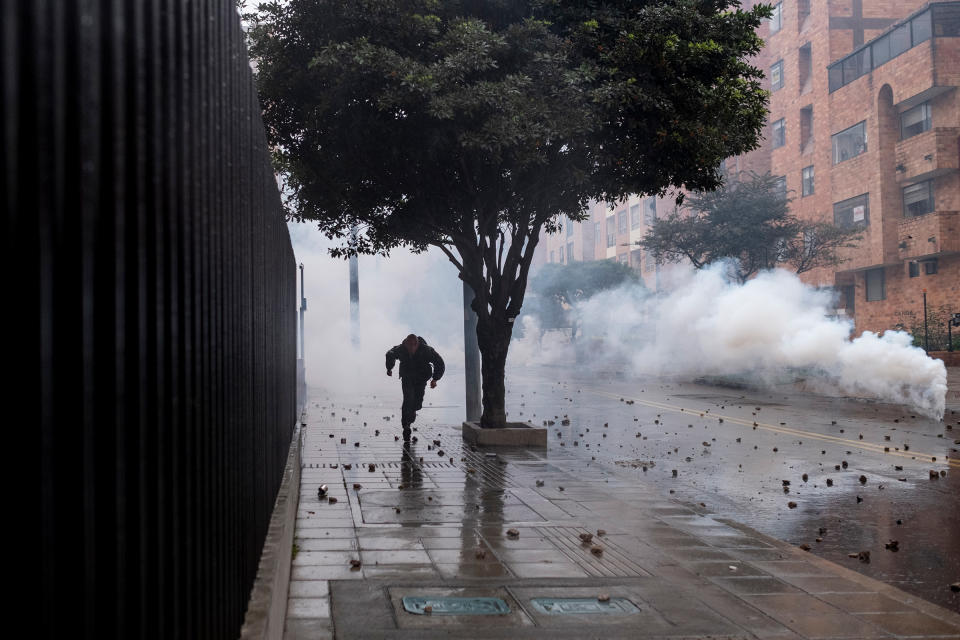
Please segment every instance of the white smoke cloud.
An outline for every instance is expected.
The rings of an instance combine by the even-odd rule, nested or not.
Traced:
[[[404,249],[395,250],[389,258],[366,256],[359,257],[359,311],[360,345],[356,350],[351,343],[348,264],[346,260],[331,258],[326,250],[334,244],[311,225],[290,223],[289,227],[296,257],[305,267],[305,291],[309,306],[305,315],[305,361],[308,386],[338,393],[360,392],[398,396],[400,390],[395,368],[393,378],[385,376],[384,353],[410,333],[418,334],[439,351],[453,376],[463,369],[463,327],[461,283],[453,266],[438,252],[413,254]],[[447,378],[436,390],[428,391],[428,402],[462,402],[463,389]]]
[[[579,364],[598,367],[621,367],[636,374],[711,375],[748,375],[759,381],[794,376],[823,381],[847,394],[865,395],[911,407],[919,412],[938,419],[943,417],[946,391],[946,369],[942,361],[929,358],[921,349],[912,346],[909,334],[889,330],[881,335],[867,332],[851,341],[853,325],[849,319],[832,315],[832,294],[806,285],[790,272],[779,270],[764,272],[742,285],[726,279],[724,264],[697,271],[679,267],[664,276],[671,281],[670,292],[656,297],[637,285],[598,293],[581,305],[583,334],[574,345],[554,335],[542,350],[536,342],[538,331],[529,331],[512,347],[523,354],[526,361],[542,364],[578,358]]]

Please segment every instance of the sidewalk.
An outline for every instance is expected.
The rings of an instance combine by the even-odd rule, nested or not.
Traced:
[[[285,637],[291,640],[311,638],[635,638],[642,637],[821,638],[960,637],[960,616],[733,522],[713,517],[703,507],[685,505],[612,465],[589,464],[590,451],[572,445],[560,450],[464,450],[453,412],[423,412],[409,456],[403,453],[396,410],[385,409],[370,397],[334,403],[311,396],[304,444],[302,484]],[[501,597],[511,609],[504,615],[416,615],[403,611],[403,596]],[[582,598],[581,610],[621,609],[617,612],[560,615],[540,598]],[[316,497],[320,484],[326,484],[335,502]],[[610,604],[596,605],[599,595],[610,596]],[[586,532],[595,535],[589,545],[579,539]]]

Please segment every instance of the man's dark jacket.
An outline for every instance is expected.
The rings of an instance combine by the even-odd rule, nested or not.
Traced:
[[[386,367],[388,371],[392,370],[395,362],[399,359],[399,377],[420,382],[424,382],[431,378],[438,381],[443,376],[445,369],[444,361],[436,351],[428,345],[422,337],[418,337],[419,346],[416,352],[411,356],[404,345],[398,345],[391,348],[386,354]]]

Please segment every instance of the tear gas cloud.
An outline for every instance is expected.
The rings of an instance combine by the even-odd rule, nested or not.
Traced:
[[[768,271],[741,285],[726,278],[724,264],[698,271],[679,267],[665,272],[668,293],[655,296],[641,286],[629,285],[599,293],[579,305],[583,332],[574,344],[557,336],[546,336],[540,342],[536,317],[524,317],[524,335],[512,344],[511,361],[546,364],[578,362],[578,367],[619,368],[637,375],[661,374],[684,376],[721,375],[748,376],[759,384],[801,378],[847,394],[872,397],[911,407],[922,414],[939,419],[943,417],[946,391],[946,369],[942,361],[929,358],[923,350],[912,346],[909,334],[890,330],[880,335],[868,331],[851,340],[852,321],[832,315],[833,294],[804,284],[794,274],[783,270]]]
[[[395,250],[389,257],[359,256],[359,310],[360,344],[356,351],[351,344],[348,261],[328,256],[328,249],[335,244],[310,224],[291,223],[289,227],[297,261],[304,264],[305,290],[308,306],[305,316],[305,365],[308,386],[338,393],[366,392],[390,394],[399,401],[400,389],[395,367],[392,379],[385,375],[384,353],[410,333],[420,335],[441,354],[447,366],[447,376],[456,377],[463,367],[463,341],[462,286],[455,269],[442,254],[433,251],[415,255],[404,249]],[[439,400],[463,402],[463,388],[445,377],[436,390],[428,390],[427,401],[435,403]]]

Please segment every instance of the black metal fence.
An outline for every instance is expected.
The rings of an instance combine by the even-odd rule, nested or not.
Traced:
[[[39,487],[38,543],[29,547],[39,584],[40,618],[24,616],[31,637],[136,638],[230,638],[238,635],[296,420],[296,320],[295,263],[259,114],[260,110],[233,0],[6,0],[0,4],[0,77],[6,299],[14,351],[16,382],[6,403],[26,412],[29,421],[16,424],[30,450],[39,451],[25,484]]]

